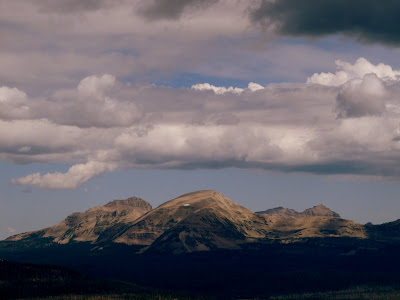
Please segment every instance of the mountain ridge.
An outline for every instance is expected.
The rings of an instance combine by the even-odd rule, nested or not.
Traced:
[[[68,243],[73,241],[78,242],[94,242],[108,229],[116,224],[127,223],[135,220],[152,209],[151,205],[143,199],[136,197],[131,197],[124,200],[114,200],[109,202],[103,206],[96,206],[89,209],[84,212],[75,212],[66,217],[65,219],[54,226],[32,232],[24,233],[7,238],[6,240],[15,241],[29,237],[32,233],[39,233],[44,238],[49,237],[54,238],[54,242],[62,244]]]
[[[395,221],[386,225],[362,225],[352,221],[340,218],[340,215],[323,205],[318,205],[300,212],[291,209],[280,207],[255,213],[233,201],[215,190],[201,190],[182,195],[166,202],[153,209],[149,203],[139,197],[133,197],[123,200],[114,200],[102,206],[96,206],[82,213],[73,213],[61,222],[51,227],[10,237],[7,241],[14,241],[30,239],[50,238],[53,242],[61,244],[76,242],[88,242],[92,244],[117,244],[136,245],[141,247],[142,251],[169,253],[178,253],[202,251],[210,251],[216,249],[239,249],[247,244],[276,242],[281,243],[289,243],[298,242],[308,238],[343,237],[361,239],[366,239],[370,238],[388,240],[393,236],[396,240],[400,240],[400,235],[396,230],[400,227],[400,223]]]
[[[340,218],[339,214],[333,211],[324,205],[320,204],[310,208],[303,210],[305,211],[299,212],[293,209],[281,207],[271,208],[273,209],[268,209],[264,211],[260,211],[256,212],[257,214],[276,215],[290,217],[316,216],[320,216],[335,217]]]

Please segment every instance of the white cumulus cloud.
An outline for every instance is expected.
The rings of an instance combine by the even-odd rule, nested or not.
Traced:
[[[371,73],[366,75],[361,79],[353,79],[346,83],[341,89],[337,97],[337,107],[340,117],[358,117],[368,115],[378,115],[383,113],[385,109],[385,97],[386,93],[384,83],[375,74]]]
[[[115,170],[117,166],[111,163],[107,163],[95,161],[90,161],[84,164],[77,164],[73,166],[65,173],[48,173],[44,175],[37,173],[30,174],[24,177],[11,179],[13,180],[10,181],[14,184],[37,186],[42,188],[53,189],[76,189],[90,179],[94,177],[99,176],[107,172]]]
[[[115,76],[108,74],[104,74],[100,76],[92,75],[94,76],[89,76],[81,80],[77,88],[79,95],[85,99],[89,99],[102,100],[105,96],[105,92],[111,88],[115,85],[116,80]]]
[[[117,96],[118,91],[112,91],[117,84],[115,76],[108,74],[101,75],[91,75],[81,80],[76,89],[59,90],[55,92],[50,96],[36,99],[29,99],[26,93],[15,88],[3,87],[0,88],[0,119],[6,120],[25,119],[46,119],[57,124],[78,126],[79,127],[103,127],[128,126],[139,120],[142,116],[142,112],[131,98]]]
[[[231,87],[225,87],[215,86],[208,83],[198,84],[192,85],[192,89],[201,91],[210,90],[214,92],[215,94],[219,95],[227,93],[240,94],[245,91],[247,90],[251,91],[255,91],[264,89],[264,87],[259,84],[251,82],[248,85],[247,89],[245,89],[229,86]]]
[[[31,112],[27,102],[27,95],[22,91],[16,88],[10,88],[6,86],[2,86],[0,89],[0,119],[22,119],[31,117]]]
[[[350,64],[350,63],[339,60],[335,62],[338,70],[335,74],[331,73],[316,73],[307,79],[307,83],[314,84],[318,84],[328,86],[340,86],[353,79],[362,79],[366,75],[372,73],[382,80],[387,81],[400,80],[400,70],[393,70],[391,66],[380,63],[378,65],[374,65],[364,58],[359,58],[354,64]]]

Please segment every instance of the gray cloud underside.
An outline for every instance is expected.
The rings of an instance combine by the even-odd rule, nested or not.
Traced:
[[[253,21],[267,26],[273,25],[279,34],[294,36],[316,37],[339,34],[358,39],[363,42],[374,43],[382,43],[390,45],[398,45],[400,42],[400,37],[398,33],[398,29],[400,25],[400,2],[393,0],[387,1],[365,0],[328,0],[324,1],[316,0],[301,1],[295,0],[278,0],[274,1],[264,0],[260,6],[252,12],[251,16]]]
[[[31,3],[38,6],[40,11],[45,13],[54,12],[62,14],[67,13],[67,14],[76,13],[88,12],[97,10],[103,8],[108,8],[120,4],[122,0],[65,0],[56,1],[48,0],[37,1],[33,0]]]
[[[139,3],[138,13],[150,20],[169,19],[173,20],[175,19],[179,19],[183,13],[185,9],[189,8],[193,10],[202,10],[219,1],[217,0],[149,0]]]
[[[40,12],[47,13],[69,14],[90,12],[100,10],[111,9],[120,5],[126,5],[132,10],[143,16],[149,20],[168,19],[172,20],[180,18],[186,9],[201,11],[202,10],[219,1],[217,0],[136,0],[83,0],[61,0],[57,1],[45,0],[40,1],[29,1],[38,7]]]

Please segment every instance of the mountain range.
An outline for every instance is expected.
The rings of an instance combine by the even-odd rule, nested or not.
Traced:
[[[161,205],[154,209],[145,200],[135,197],[124,200],[115,200],[103,206],[94,207],[82,213],[73,213],[64,220],[54,226],[37,231],[19,234],[8,238],[7,241],[15,241],[49,239],[56,243],[65,244],[85,242],[97,245],[104,244],[121,244],[142,246],[140,251],[145,252],[180,253],[202,251],[208,251],[216,249],[240,249],[247,245],[258,243],[281,243],[285,244],[299,242],[312,238],[350,238],[379,241],[400,241],[400,220],[380,225],[367,224],[363,225],[341,218],[339,214],[322,205],[315,206],[300,212],[287,208],[280,207],[254,213],[246,208],[237,204],[217,191],[211,190],[203,190],[182,195]]]

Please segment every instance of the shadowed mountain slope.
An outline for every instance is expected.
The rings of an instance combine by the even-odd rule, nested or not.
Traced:
[[[368,236],[372,239],[383,242],[400,242],[400,219],[397,219],[399,220],[378,225],[366,224],[365,226],[368,233]]]

